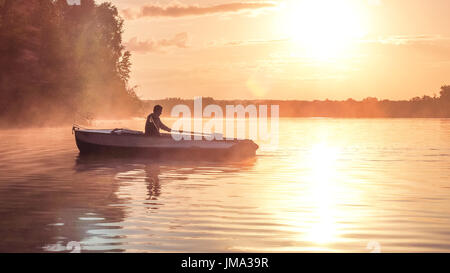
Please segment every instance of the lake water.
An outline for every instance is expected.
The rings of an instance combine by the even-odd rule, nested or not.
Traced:
[[[47,251],[116,252],[358,252],[450,252],[450,119],[280,119],[278,149],[271,151],[258,151],[256,158],[238,162],[223,162],[134,159],[87,159],[79,156],[70,128],[55,128],[0,131],[0,252],[43,252]],[[102,123],[95,126],[139,128],[141,120]]]

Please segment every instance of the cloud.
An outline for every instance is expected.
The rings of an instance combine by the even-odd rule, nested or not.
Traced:
[[[134,15],[132,10],[128,8],[126,9],[122,9],[121,12],[125,19],[131,20],[134,19],[135,16]]]
[[[131,38],[125,45],[128,50],[140,53],[159,52],[163,52],[165,48],[173,47],[182,48],[187,48],[188,34],[185,32],[176,34],[173,38],[169,39],[153,40],[142,41],[138,41],[137,37]]]
[[[223,45],[230,46],[244,46],[248,45],[273,44],[284,43],[289,41],[289,39],[285,38],[280,38],[280,39],[260,40],[242,40],[225,42],[225,44]]]
[[[129,20],[135,19],[143,17],[172,17],[195,16],[217,13],[236,12],[244,10],[251,10],[267,8],[272,8],[277,6],[277,4],[273,2],[234,2],[232,3],[222,4],[204,7],[202,7],[195,5],[188,6],[178,5],[174,5],[166,7],[155,5],[148,5],[141,7],[140,12],[134,13],[129,9],[122,10],[122,13],[125,18]]]
[[[363,40],[363,42],[370,43],[392,44],[395,45],[430,45],[438,43],[446,42],[450,42],[450,37],[443,36],[437,35],[394,35],[396,36],[381,37],[377,39],[373,39]]]

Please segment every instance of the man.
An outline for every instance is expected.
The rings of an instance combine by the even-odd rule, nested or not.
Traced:
[[[150,136],[160,136],[160,134],[159,130],[162,129],[166,131],[171,132],[172,130],[161,122],[160,118],[159,118],[162,112],[163,107],[159,105],[155,105],[153,109],[153,113],[149,115],[148,116],[146,121],[145,130],[145,135]]]

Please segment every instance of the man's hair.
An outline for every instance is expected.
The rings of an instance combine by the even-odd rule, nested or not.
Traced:
[[[162,106],[160,105],[155,105],[153,109],[153,112],[160,111],[162,110]]]

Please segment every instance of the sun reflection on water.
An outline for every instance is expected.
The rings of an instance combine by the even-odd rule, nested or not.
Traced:
[[[334,241],[338,235],[337,231],[338,227],[335,217],[337,208],[337,203],[336,196],[339,191],[340,186],[337,180],[339,174],[337,170],[337,161],[339,154],[339,149],[335,147],[330,146],[325,143],[319,143],[312,146],[306,159],[310,166],[310,173],[307,178],[309,192],[306,196],[312,198],[309,201],[312,206],[311,215],[313,220],[311,224],[310,230],[306,232],[305,239],[314,243],[323,244]]]

